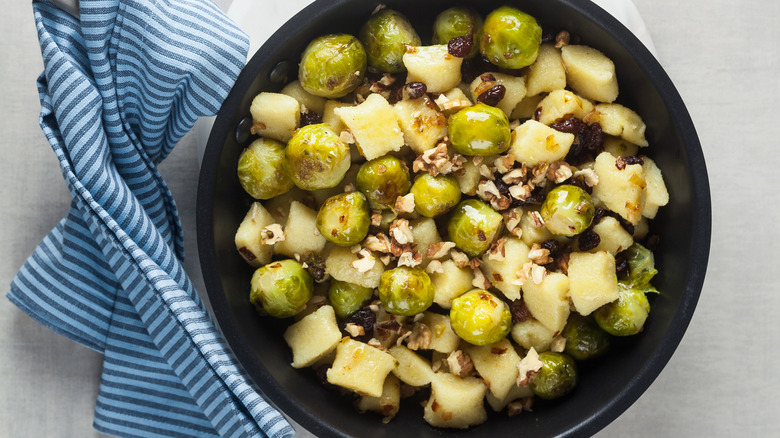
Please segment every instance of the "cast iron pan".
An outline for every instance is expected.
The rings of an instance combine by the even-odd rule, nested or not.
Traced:
[[[320,0],[300,12],[271,37],[247,64],[220,110],[209,139],[200,176],[197,212],[198,243],[204,279],[217,320],[236,356],[266,396],[284,412],[317,436],[393,437],[406,436],[581,436],[595,433],[621,414],[643,393],[665,366],[685,332],[700,294],[708,260],[711,225],[710,193],[704,160],[696,132],[682,100],[665,72],[641,43],[615,19],[592,3],[582,0],[462,1],[485,14],[497,7],[508,3],[535,16],[543,25],[566,29],[581,36],[583,43],[598,48],[615,62],[621,90],[619,102],[639,112],[648,126],[649,153],[663,171],[672,201],[655,218],[651,231],[662,235],[655,262],[660,272],[653,282],[662,293],[652,299],[652,312],[642,334],[615,343],[608,356],[581,368],[580,384],[570,396],[551,404],[538,403],[533,412],[509,418],[504,414],[495,414],[484,424],[466,431],[436,430],[422,420],[422,408],[414,402],[405,403],[395,420],[384,426],[376,413],[358,414],[348,398],[320,385],[312,370],[295,370],[290,366],[291,354],[281,335],[287,323],[259,317],[248,301],[249,281],[252,271],[236,252],[232,237],[252,201],[241,188],[236,177],[237,156],[251,140],[239,125],[248,114],[252,98],[261,91],[279,91],[286,81],[296,79],[298,58],[309,41],[318,36],[338,32],[357,33],[361,25],[380,2],[373,0]],[[454,3],[442,0],[388,0],[383,3],[408,15],[423,39],[429,41],[434,16]]]

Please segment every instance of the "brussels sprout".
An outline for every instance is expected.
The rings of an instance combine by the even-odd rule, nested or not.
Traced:
[[[361,29],[359,37],[365,48],[368,59],[368,65],[382,72],[391,73],[398,73],[404,71],[403,56],[406,52],[406,45],[415,46],[421,46],[421,40],[409,21],[404,15],[397,11],[390,9],[383,9],[370,17]]]
[[[460,188],[456,178],[450,175],[444,175],[432,176],[426,172],[417,177],[410,191],[414,194],[415,204],[415,210],[423,216],[432,218],[447,212],[460,202],[461,196]]]
[[[482,289],[475,289],[453,300],[450,312],[451,326],[457,335],[471,344],[482,346],[497,342],[507,336],[511,329],[512,323],[511,313],[508,306],[493,294]]]
[[[648,316],[650,309],[649,301],[641,289],[627,287],[624,283],[618,282],[619,296],[618,300],[607,304],[601,307],[594,312],[594,317],[599,326],[608,333],[615,336],[628,336],[636,334],[641,331]]]
[[[238,161],[237,171],[239,180],[242,186],[249,195],[256,199],[269,199],[289,191],[295,185],[284,169],[284,153],[285,145],[276,140],[260,138],[251,143],[241,154]]]
[[[471,37],[472,43],[471,49],[466,58],[473,58],[479,51],[479,39],[482,32],[483,20],[479,13],[472,9],[463,7],[452,7],[440,13],[434,21],[432,42],[434,45],[439,44],[448,44],[451,39],[457,37],[466,36]]]
[[[316,222],[317,229],[328,241],[340,246],[350,246],[358,243],[366,237],[370,224],[370,213],[367,200],[363,194],[358,192],[338,194],[327,199],[321,206],[317,215]]]
[[[570,237],[583,232],[590,226],[596,211],[591,196],[581,188],[571,185],[559,185],[549,192],[540,209],[540,213],[548,230],[554,234]]]
[[[296,186],[309,191],[326,188],[331,188],[337,185],[343,178],[350,166],[351,162],[349,146],[340,139],[327,124],[306,125],[296,131],[285,149],[285,167]]]
[[[363,45],[356,37],[346,34],[324,36],[317,38],[310,43],[304,51],[299,67],[298,79],[305,90],[312,94],[328,98],[340,98],[350,93],[361,84],[367,68],[367,56]]]
[[[357,188],[367,197],[372,208],[385,209],[394,207],[397,197],[407,194],[411,185],[408,169],[402,161],[390,154],[364,163],[359,170],[357,176]]]
[[[453,147],[460,154],[471,156],[477,155],[486,156],[495,155],[504,152],[511,146],[511,132],[507,115],[501,109],[481,103],[462,109],[450,117],[448,124],[448,134]]]
[[[501,233],[503,222],[503,216],[494,210],[488,204],[476,199],[467,199],[458,204],[450,216],[447,227],[450,240],[455,243],[458,248],[470,256],[475,257],[480,255],[489,249],[495,239]]]
[[[601,356],[609,349],[610,341],[610,336],[598,326],[592,316],[583,316],[576,313],[571,313],[562,334],[566,338],[566,342],[564,352],[568,354],[577,360],[584,360]]]
[[[328,296],[331,305],[334,309],[337,316],[342,319],[348,318],[363,306],[363,304],[373,296],[373,289],[342,281],[331,279]]]
[[[292,317],[303,310],[313,294],[313,280],[307,270],[303,268],[301,264],[291,259],[286,259],[269,263],[257,269],[252,276],[251,285],[250,302],[257,308],[260,313],[279,318]]]
[[[542,30],[535,18],[521,11],[511,7],[504,6],[496,9],[487,16],[484,22],[482,35],[480,39],[480,48],[482,55],[495,65],[509,69],[519,69],[530,65],[536,60],[541,42]]]
[[[534,377],[529,386],[535,395],[543,399],[553,399],[561,397],[567,394],[576,386],[578,379],[578,372],[574,359],[567,355],[562,353],[550,352],[539,353],[539,358],[543,365],[539,371]]]
[[[411,316],[422,312],[432,305],[434,296],[434,289],[429,276],[423,269],[400,266],[393,269],[384,271],[380,279],[380,284],[378,289],[380,301],[388,312],[393,314]]]
[[[645,293],[659,293],[650,283],[652,279],[658,272],[654,266],[654,256],[652,252],[637,242],[620,254],[626,258],[629,268],[629,274],[627,279],[623,281],[627,286],[640,289]]]

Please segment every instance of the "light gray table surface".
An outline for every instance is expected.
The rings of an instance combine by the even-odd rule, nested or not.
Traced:
[[[604,437],[685,436],[778,436],[780,432],[780,379],[776,364],[780,358],[780,298],[778,232],[780,213],[778,144],[780,125],[775,107],[780,101],[780,28],[776,24],[780,2],[708,0],[635,0],[654,40],[662,62],[686,103],[697,128],[708,165],[713,205],[713,236],[708,274],[696,313],[683,340],[663,372],[641,398],[598,436]],[[0,178],[0,288],[5,292],[13,276],[41,239],[65,214],[71,201],[55,158],[38,125],[39,103],[35,83],[42,64],[29,0],[6,2],[0,17],[0,143],[2,147]],[[100,437],[91,427],[102,356],[46,329],[0,297],[0,437]],[[188,134],[161,167],[178,204],[184,228],[188,271],[201,293],[205,290],[200,274],[195,237],[195,204],[198,173],[195,132]],[[217,2],[225,9],[231,0]]]

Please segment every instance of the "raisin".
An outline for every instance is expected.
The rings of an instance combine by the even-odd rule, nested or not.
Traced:
[[[588,194],[592,194],[593,188],[588,185],[585,181],[583,176],[573,176],[564,182],[564,184],[572,185],[580,188],[587,192]]]
[[[486,71],[494,70],[496,68],[488,60],[481,56],[468,59],[465,59],[462,64],[461,69],[462,78],[465,83],[470,83]]]
[[[423,97],[427,91],[427,87],[424,83],[420,82],[411,82],[404,85],[402,93],[404,99],[417,99]]]
[[[556,31],[548,27],[543,27],[542,35],[541,39],[541,43],[546,43],[553,42],[557,33]]]
[[[459,58],[464,58],[468,55],[471,50],[473,46],[473,41],[471,36],[461,36],[450,39],[448,43],[448,50],[449,54]]]
[[[374,325],[376,324],[376,314],[369,309],[360,309],[344,321],[344,326],[350,323],[357,325],[362,326],[364,330],[364,335],[354,338],[362,342],[366,342],[371,339],[373,332]]]
[[[318,124],[322,123],[322,116],[318,113],[307,108],[301,112],[300,121],[300,125],[302,126]]]
[[[496,106],[504,98],[506,91],[506,87],[500,84],[495,85],[481,94],[477,97],[477,101],[491,106]]]
[[[640,165],[644,165],[644,161],[641,157],[637,156],[631,156],[627,157],[623,157],[624,162],[628,165],[638,164]]]
[[[579,135],[587,125],[580,119],[575,117],[570,117],[566,119],[552,124],[551,123],[550,127],[561,132]]]
[[[531,313],[522,299],[517,299],[519,300],[514,300],[509,303],[509,307],[512,318],[513,323],[519,323],[533,318]]]
[[[600,244],[601,240],[599,235],[591,228],[587,230],[580,234],[578,241],[580,251],[587,251],[591,250],[595,248]]]
[[[615,258],[616,272],[618,279],[623,280],[627,279],[630,273],[629,270],[629,266],[626,258],[622,255],[617,255]]]

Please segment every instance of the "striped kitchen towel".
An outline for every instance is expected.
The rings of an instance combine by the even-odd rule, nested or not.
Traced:
[[[156,167],[201,115],[215,114],[245,62],[247,39],[210,0],[80,0],[80,20],[45,2],[35,0],[33,8],[45,69],[37,81],[41,103],[40,124],[56,155],[73,198],[70,211],[28,259],[12,282],[8,298],[25,312],[53,330],[104,354],[104,363],[93,426],[100,431],[119,436],[161,436],[288,437],[294,433],[288,422],[258,394],[228,349],[182,266],[182,230],[172,196]]]

